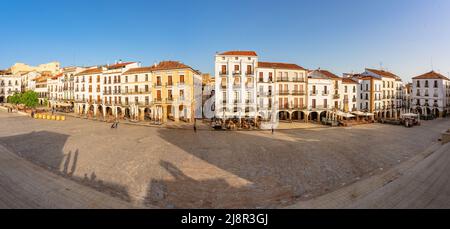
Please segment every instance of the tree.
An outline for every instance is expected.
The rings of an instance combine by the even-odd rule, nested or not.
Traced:
[[[35,108],[39,103],[38,95],[36,92],[32,91],[28,91],[26,92],[21,94],[20,99],[20,103],[25,105],[26,107],[31,108]]]
[[[16,105],[20,103],[21,103],[21,94],[17,93],[15,93],[15,94],[9,97],[8,98],[8,102]]]

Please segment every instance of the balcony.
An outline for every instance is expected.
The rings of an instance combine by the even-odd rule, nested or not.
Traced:
[[[246,75],[249,76],[250,76],[254,75],[254,71],[246,71]]]
[[[167,88],[173,87],[173,83],[167,83],[166,82],[165,87],[169,87]]]
[[[329,95],[329,91],[324,91],[323,90],[322,95],[325,96]]]
[[[182,82],[178,82],[177,85],[179,87],[185,86],[185,82],[184,81]]]
[[[162,103],[162,98],[155,98],[154,101],[156,103]]]
[[[287,77],[277,77],[277,82],[289,82],[289,78]]]
[[[168,97],[170,98],[166,98],[165,101],[167,103],[172,103],[174,101],[173,97]]]
[[[162,85],[160,81],[159,83],[155,83],[154,85],[155,89],[157,86],[158,88],[162,87]]]
[[[225,78],[228,74],[228,71],[220,71],[219,74],[221,76],[225,76]]]
[[[301,82],[299,83],[305,82],[305,79],[303,78],[294,78],[293,77],[292,82]]]
[[[318,94],[318,91],[311,91],[310,94],[312,96],[314,96]]]
[[[295,90],[291,92],[292,95],[297,96],[304,96],[306,94],[305,91],[297,91]]]
[[[352,102],[357,102],[357,100],[358,99],[354,98],[353,97]]]
[[[290,95],[290,92],[288,91],[279,91],[278,94],[279,95],[283,96]]]
[[[235,71],[234,70],[233,75],[240,75],[241,73],[241,71]]]
[[[221,88],[224,89],[228,88],[227,87],[227,84],[221,84]]]

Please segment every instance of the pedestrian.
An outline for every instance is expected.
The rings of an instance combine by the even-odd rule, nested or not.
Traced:
[[[272,136],[274,133],[274,129],[273,124],[271,128]]]
[[[34,114],[34,110],[32,110],[31,113],[31,117],[34,118],[35,112]]]
[[[120,121],[116,121],[115,123],[115,127],[117,130],[119,122]]]
[[[194,118],[194,130],[195,134],[197,131],[196,124],[196,120]]]

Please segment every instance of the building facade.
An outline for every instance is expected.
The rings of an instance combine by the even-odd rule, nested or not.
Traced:
[[[435,117],[441,117],[446,116],[450,112],[449,108],[450,100],[450,86],[449,79],[441,74],[432,71],[427,73],[417,76],[413,78],[412,87],[412,110],[416,113],[427,116],[432,115]]]

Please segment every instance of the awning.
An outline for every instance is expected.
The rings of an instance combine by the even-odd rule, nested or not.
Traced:
[[[345,113],[341,111],[337,111],[336,114],[337,115],[342,117],[349,118],[355,117],[356,116],[349,113]]]
[[[358,116],[374,116],[374,114],[373,113],[369,113],[358,111],[353,112],[351,113],[354,114]]]
[[[71,107],[72,105],[68,103],[57,103],[56,106],[67,107]]]

